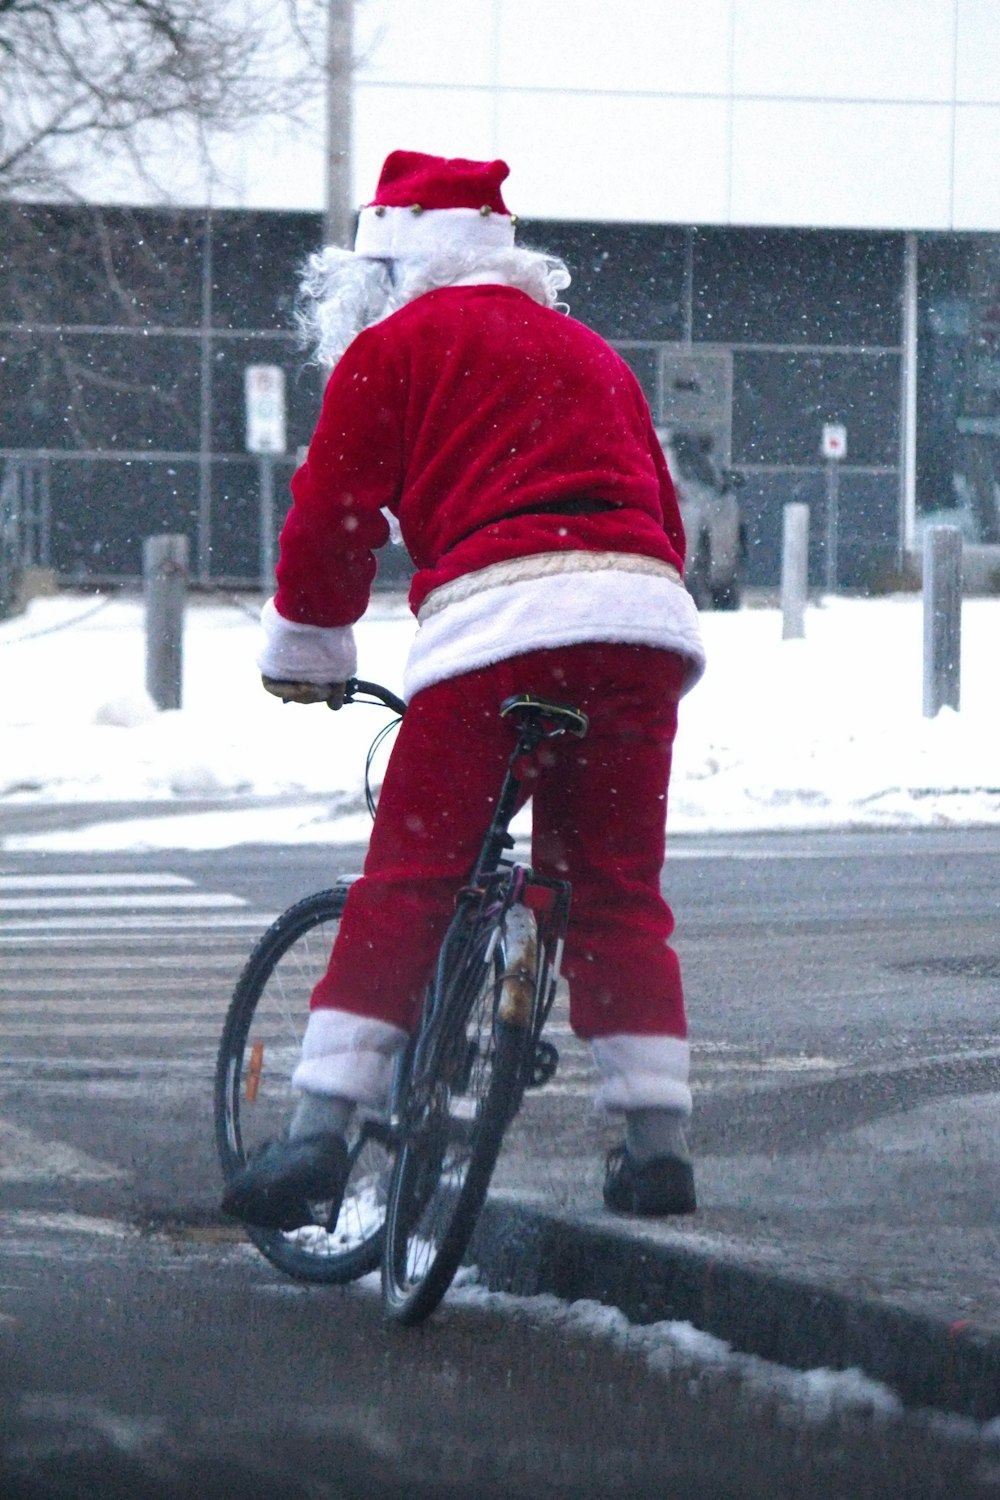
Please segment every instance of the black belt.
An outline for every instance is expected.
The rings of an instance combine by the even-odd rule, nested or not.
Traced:
[[[572,516],[596,514],[621,509],[619,505],[612,501],[595,497],[569,497],[559,500],[535,504],[491,518],[482,522],[457,538],[450,546],[454,548],[482,529],[505,521],[530,515],[561,515]]]

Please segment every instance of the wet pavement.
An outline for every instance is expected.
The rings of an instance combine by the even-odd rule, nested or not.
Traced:
[[[1000,1118],[1000,834],[955,830],[939,835],[839,835],[676,841],[666,870],[689,998],[696,1107],[692,1129],[699,1197],[698,1214],[665,1224],[615,1218],[601,1207],[602,1158],[618,1132],[592,1112],[590,1060],[557,1009],[552,1033],[562,1060],[553,1084],[529,1098],[505,1148],[473,1256],[493,1288],[606,1301],[637,1322],[682,1318],[746,1351],[796,1367],[858,1368],[891,1386],[908,1403],[987,1420],[1000,1414],[1000,1205],[997,1158]],[[113,996],[100,977],[88,988],[86,935],[60,928],[57,943],[23,933],[8,951],[19,967],[8,971],[4,1110],[25,1163],[7,1154],[7,1207],[113,1216],[126,1223],[199,1233],[219,1222],[208,1096],[214,1047],[233,974],[268,913],[322,880],[326,851],[245,850],[101,858],[120,873],[168,866],[199,891],[236,892],[245,907],[221,907],[196,942],[179,929],[169,968],[162,934],[148,961],[137,933]],[[3,869],[81,875],[94,859],[9,855]],[[176,986],[177,966],[186,962],[201,988]],[[11,1006],[33,972],[31,1000]]]

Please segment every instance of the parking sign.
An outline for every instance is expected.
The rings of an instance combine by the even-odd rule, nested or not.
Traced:
[[[260,454],[283,454],[286,448],[285,380],[282,367],[270,365],[251,365],[245,369],[246,447],[249,452]]]

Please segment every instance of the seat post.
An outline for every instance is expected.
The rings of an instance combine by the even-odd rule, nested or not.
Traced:
[[[521,782],[514,769],[515,763],[525,751],[520,735],[518,743],[510,759],[501,788],[472,878],[475,885],[481,885],[485,878],[495,870],[505,849],[511,847],[513,841],[509,837],[508,826],[516,811]]]

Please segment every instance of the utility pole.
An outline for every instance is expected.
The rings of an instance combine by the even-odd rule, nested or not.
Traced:
[[[352,132],[353,0],[327,0],[326,155],[326,204],[323,243],[349,248],[353,245],[354,209],[352,198]]]

